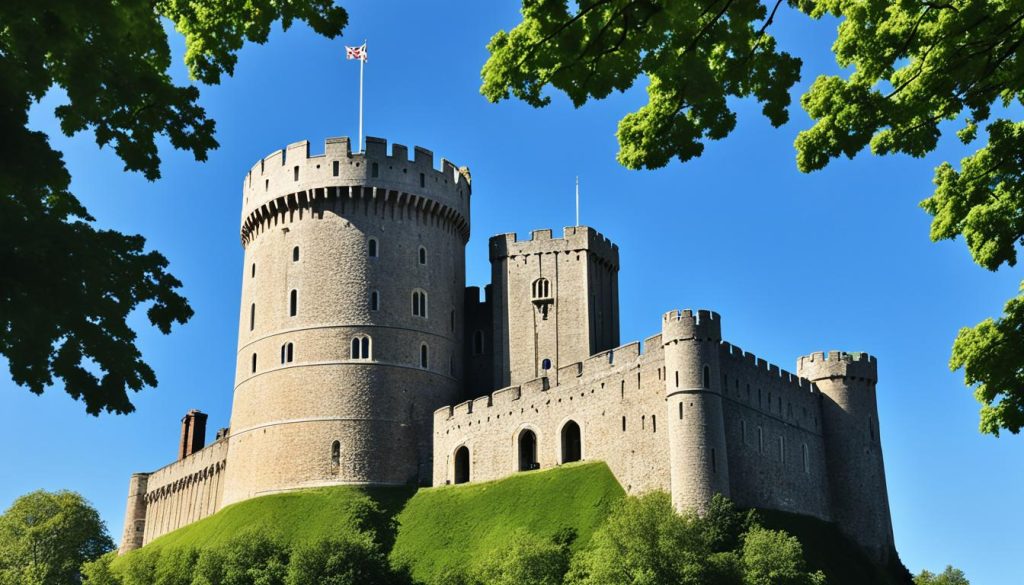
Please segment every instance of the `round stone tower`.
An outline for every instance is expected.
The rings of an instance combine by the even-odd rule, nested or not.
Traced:
[[[815,383],[822,394],[822,430],[825,444],[829,486],[833,517],[840,529],[866,549],[880,562],[887,562],[894,545],[879,431],[875,389],[877,381],[877,360],[868,354],[831,351],[827,354],[820,352],[798,358],[798,375]]]
[[[367,137],[365,153],[352,154],[348,138],[327,139],[325,154],[310,156],[308,142],[294,143],[258,162],[244,178],[241,238],[245,253],[235,387],[223,504],[288,489],[345,483],[398,484],[429,481],[431,470],[431,422],[434,409],[456,402],[461,385],[463,313],[465,282],[464,248],[469,237],[470,173],[444,160],[436,171],[431,151],[416,147],[412,161],[405,146],[394,144],[389,155],[385,140]]]
[[[672,499],[676,509],[703,512],[715,493],[730,494],[719,364],[721,329],[720,317],[717,313],[701,310],[696,313],[686,310],[668,312],[663,316],[662,331],[665,365],[666,401],[668,412]]]

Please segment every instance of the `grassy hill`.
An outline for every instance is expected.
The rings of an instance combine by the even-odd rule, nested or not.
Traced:
[[[501,548],[515,530],[524,530],[547,539],[563,528],[573,528],[578,536],[573,548],[585,547],[616,501],[624,497],[624,492],[604,463],[582,463],[541,471],[521,473],[499,481],[424,489],[343,487],[322,488],[265,496],[229,506],[212,516],[161,537],[140,550],[115,560],[115,567],[172,549],[220,547],[237,532],[255,527],[292,545],[323,536],[368,528],[375,530],[389,550],[393,565],[407,567],[417,582],[432,582],[449,567],[473,568],[478,560]],[[899,565],[879,569],[831,523],[791,514],[763,511],[760,516],[767,527],[786,530],[800,538],[810,567],[824,571],[830,585],[905,585],[908,577]]]
[[[473,566],[475,560],[502,546],[514,530],[523,529],[547,539],[566,526],[577,530],[576,548],[583,546],[608,514],[614,502],[624,497],[624,492],[604,463],[568,464],[556,469],[518,474],[499,481],[461,486],[449,486],[419,490],[398,516],[399,532],[392,554],[393,562],[409,567],[415,579],[428,581],[450,565]]]

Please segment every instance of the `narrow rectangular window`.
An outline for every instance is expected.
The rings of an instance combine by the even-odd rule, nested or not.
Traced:
[[[340,165],[339,161],[333,161],[332,169],[333,175],[334,176],[338,176],[339,174],[339,169]]]
[[[377,162],[373,162],[371,168],[371,175],[374,179],[375,178],[379,177],[379,166]]]
[[[675,387],[679,388],[679,373],[677,370],[675,373]]]
[[[294,181],[298,181],[299,177],[299,166],[295,166],[293,170],[294,170]]]
[[[652,432],[656,434],[657,429],[656,420],[656,415],[652,415]]]
[[[257,354],[253,352],[251,362],[251,369],[252,373],[256,373],[257,361]]]
[[[713,473],[717,473],[716,454],[715,449],[711,448],[710,452],[711,458],[711,464]]]
[[[624,415],[622,418],[622,431],[625,432],[626,430],[626,418]]]
[[[683,403],[681,400],[678,405],[678,409],[679,419],[682,420],[684,415],[684,410]]]

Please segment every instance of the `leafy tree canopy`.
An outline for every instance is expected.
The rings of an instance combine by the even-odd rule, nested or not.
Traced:
[[[59,0],[48,2],[0,2],[0,160],[0,255],[5,259],[0,275],[0,353],[7,358],[13,380],[38,394],[59,380],[73,398],[84,400],[87,413],[134,411],[128,392],[158,383],[135,344],[136,333],[125,323],[129,313],[142,304],[151,323],[166,334],[174,323],[185,323],[194,312],[177,290],[182,283],[167,271],[167,259],[158,252],[146,250],[144,237],[94,228],[94,219],[70,190],[70,177],[60,152],[53,149],[46,134],[28,129],[28,109],[52,90],[60,90],[67,98],[54,112],[65,135],[91,130],[99,147],[110,146],[129,171],[138,171],[152,181],[159,177],[160,160],[156,140],[161,135],[202,162],[216,145],[214,123],[199,104],[197,85],[176,85],[169,76],[170,49],[163,23],[169,20],[185,38],[187,71],[200,83],[215,84],[233,72],[237,52],[246,41],[263,43],[276,21],[287,29],[295,20],[307,22],[318,33],[333,39],[347,24],[347,13],[330,0],[249,0],[245,2],[193,2],[189,0],[129,0],[117,3]]]
[[[96,510],[80,495],[71,491],[48,492],[40,490],[18,498],[7,511],[0,515],[0,585],[60,585],[80,582],[80,569],[84,562],[96,560],[113,549],[114,544]]]
[[[962,571],[951,566],[947,566],[945,570],[941,573],[937,574],[924,570],[918,575],[914,577],[914,585],[970,585],[969,582]]]
[[[921,204],[933,218],[931,237],[935,240],[963,237],[976,263],[991,270],[1015,265],[1017,249],[1024,241],[1024,123],[1003,117],[1009,106],[1021,104],[1024,87],[1024,0],[895,0],[788,0],[789,5],[813,19],[831,15],[841,20],[832,52],[848,74],[819,76],[799,101],[815,124],[797,135],[797,168],[806,172],[821,169],[838,156],[852,157],[868,147],[875,154],[905,153],[918,158],[936,149],[944,122],[958,122],[957,138],[966,144],[974,142],[985,123],[985,145],[960,162],[960,170],[947,162],[936,168],[934,193]],[[630,87],[639,77],[647,80],[648,103],[619,121],[619,161],[628,168],[659,168],[675,157],[684,162],[700,155],[705,141],[725,138],[735,125],[735,114],[728,108],[727,97],[753,97],[762,103],[765,114],[776,127],[788,119],[789,91],[800,76],[800,61],[778,49],[768,30],[783,0],[582,0],[522,0],[522,22],[509,31],[498,31],[488,46],[491,54],[482,71],[482,93],[493,102],[513,96],[537,107],[548,104],[547,86],[565,93],[577,107]],[[964,369],[966,384],[977,386],[982,431],[997,435],[1002,428],[1017,434],[1024,420],[1024,346],[1021,342],[1022,296],[1010,301],[1002,317],[959,332],[950,366]]]

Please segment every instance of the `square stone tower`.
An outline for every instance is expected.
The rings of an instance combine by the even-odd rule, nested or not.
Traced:
[[[550,229],[532,231],[530,241],[517,241],[516,234],[504,234],[490,238],[490,259],[492,266],[494,381],[497,387],[513,385],[544,375],[546,371],[584,360],[597,352],[616,347],[619,343],[618,274],[619,262],[617,246],[591,227],[564,227],[563,238],[553,238]]]

